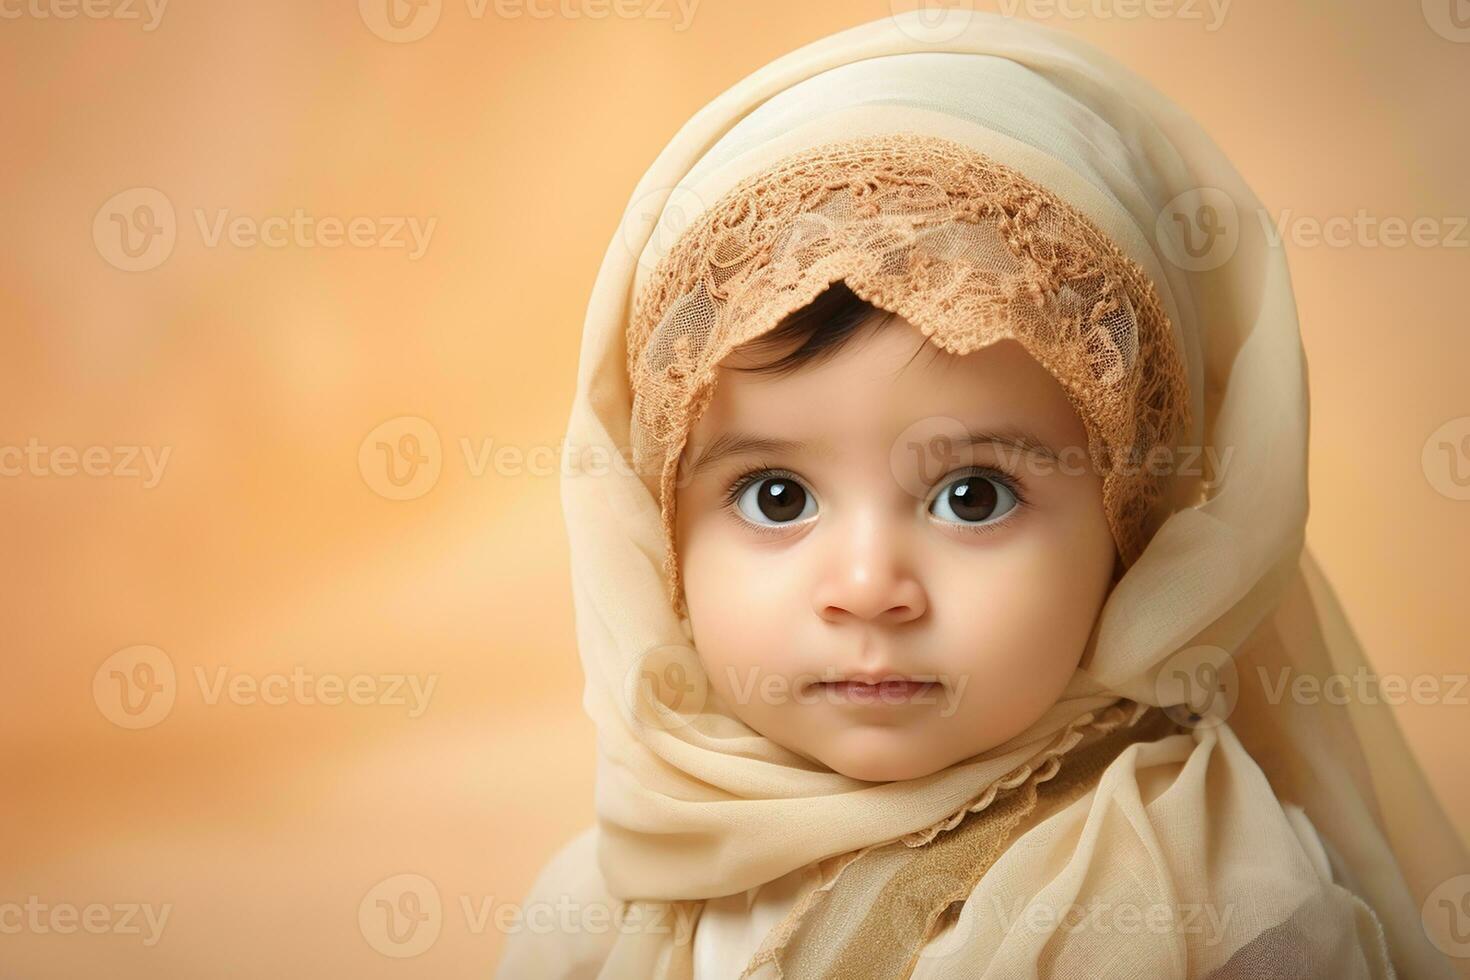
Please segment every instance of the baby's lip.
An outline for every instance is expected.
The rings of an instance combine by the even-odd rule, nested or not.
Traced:
[[[943,684],[935,674],[904,674],[888,671],[861,671],[847,674],[841,674],[815,681],[808,685],[809,690],[839,686],[860,688],[868,688],[874,690],[885,688],[892,690],[911,685],[918,687],[928,684]]]
[[[873,683],[859,680],[844,680],[820,682],[811,691],[819,696],[858,706],[885,705],[901,705],[910,703],[919,698],[930,699],[937,686],[935,681],[914,679],[891,676]]]

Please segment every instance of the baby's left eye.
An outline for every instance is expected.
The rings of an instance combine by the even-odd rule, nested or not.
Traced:
[[[762,526],[779,527],[816,514],[816,500],[799,481],[778,472],[772,472],[767,475],[750,480],[737,489],[734,501],[736,508],[751,522]]]
[[[945,485],[930,507],[930,512],[942,519],[963,524],[981,524],[990,522],[1012,511],[1019,502],[1016,494],[1000,480],[978,474],[971,474],[956,479]]]

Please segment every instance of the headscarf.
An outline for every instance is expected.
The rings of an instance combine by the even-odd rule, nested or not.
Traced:
[[[1308,409],[1304,361],[1285,255],[1256,222],[1260,201],[1200,126],[1146,83],[1076,38],[1000,15],[957,10],[900,14],[835,34],[775,60],[717,97],[682,126],[637,185],[602,263],[587,310],[561,490],[570,540],[577,639],[586,679],[583,704],[598,730],[596,859],[599,885],[624,915],[688,926],[703,900],[743,892],[817,861],[884,854],[886,880],[1023,787],[1043,785],[1077,753],[1154,706],[1166,706],[1185,731],[1122,749],[1081,802],[1038,825],[1024,854],[991,855],[980,888],[996,899],[1208,903],[1231,911],[1230,927],[1206,944],[1178,929],[1122,936],[1064,930],[999,930],[994,919],[972,919],[955,976],[1094,975],[1254,976],[1250,964],[1299,948],[1313,975],[1390,976],[1383,947],[1404,977],[1452,977],[1427,899],[1439,884],[1470,866],[1384,704],[1292,700],[1270,686],[1280,677],[1353,675],[1365,661],[1328,585],[1305,546]],[[709,326],[717,305],[691,291],[691,281],[730,303],[774,267],[740,339],[759,334],[839,277],[877,306],[970,338],[961,350],[990,343],[1025,308],[1110,328],[1113,360],[1175,365],[1178,384],[1150,393],[1137,371],[1095,373],[1090,389],[1079,366],[1050,365],[1082,414],[1099,457],[1115,467],[1156,441],[1199,460],[1109,499],[1109,517],[1128,567],[1107,598],[1078,670],[1056,705],[1006,744],[919,779],[873,784],[827,770],[747,728],[708,690],[680,599],[669,533],[669,457],[699,409],[700,335],[658,333],[672,307],[705,304],[684,322]],[[860,206],[864,176],[881,185],[882,147],[902,146],[987,173],[1005,208],[999,235],[1023,269],[1010,279],[991,275],[983,304],[925,303],[920,261],[895,280],[859,257],[881,245],[852,237],[829,264],[791,268],[801,230],[788,224],[775,254],[707,256],[747,219],[752,190],[791,162],[837,168]],[[596,976],[689,977],[689,928],[618,930]],[[552,946],[519,942],[507,954],[501,976],[570,963]],[[823,955],[784,976],[838,975],[842,942]],[[580,888],[562,866],[535,886],[542,895]],[[1085,240],[1097,279],[1068,264],[1066,244]],[[1108,413],[1125,395],[1142,416],[1135,431]],[[925,236],[908,236],[909,251],[938,251]],[[1038,352],[1041,324],[1016,336]],[[708,273],[746,263],[730,284]],[[965,333],[978,316],[990,332]]]

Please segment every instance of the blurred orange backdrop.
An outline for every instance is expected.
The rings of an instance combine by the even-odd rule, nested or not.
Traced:
[[[583,715],[555,461],[571,397],[585,299],[634,183],[678,126],[716,94],[772,58],[823,35],[906,8],[903,3],[751,0],[424,0],[167,4],[161,0],[0,0],[0,71],[4,84],[0,498],[7,553],[0,590],[4,610],[0,907],[0,976],[29,978],[486,977],[499,958],[495,907],[519,900],[550,853],[592,819],[594,733]],[[1470,510],[1457,469],[1435,472],[1430,436],[1470,432],[1470,336],[1463,313],[1470,235],[1453,220],[1470,212],[1470,130],[1459,121],[1470,82],[1470,39],[1441,4],[1179,2],[1176,16],[1141,16],[1126,2],[1008,0],[1003,8],[1087,37],[1159,85],[1205,124],[1286,228],[1313,389],[1310,539],[1379,673],[1454,677],[1467,671],[1463,600],[1470,577]],[[1470,831],[1470,784],[1462,767],[1470,710],[1441,702],[1398,709],[1407,736],[1463,834]],[[407,873],[429,880],[442,901],[433,938],[408,958],[359,921],[380,882]],[[1313,240],[1312,223],[1361,214],[1437,221],[1439,241],[1395,246],[1359,233],[1346,245]],[[144,711],[127,682],[167,695]]]

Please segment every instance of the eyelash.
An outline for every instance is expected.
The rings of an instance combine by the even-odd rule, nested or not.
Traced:
[[[785,527],[761,525],[747,519],[739,513],[737,502],[739,498],[748,487],[759,480],[771,477],[779,477],[801,482],[797,475],[784,468],[762,464],[744,471],[734,479],[730,487],[724,495],[723,506],[741,524],[761,534],[779,534],[785,531]]]
[[[941,489],[968,476],[982,476],[1003,485],[1016,500],[1016,505],[1002,519],[981,524],[959,524],[945,522],[964,532],[980,534],[994,533],[1011,524],[1017,515],[1029,506],[1030,499],[1015,476],[997,467],[971,465],[947,476],[945,482],[939,485]],[[723,506],[736,520],[758,533],[779,534],[784,532],[785,526],[756,524],[739,514],[737,504],[738,499],[748,487],[762,479],[777,477],[803,483],[793,471],[775,466],[759,464],[735,477],[723,497]],[[934,503],[931,498],[926,504],[925,511]]]

